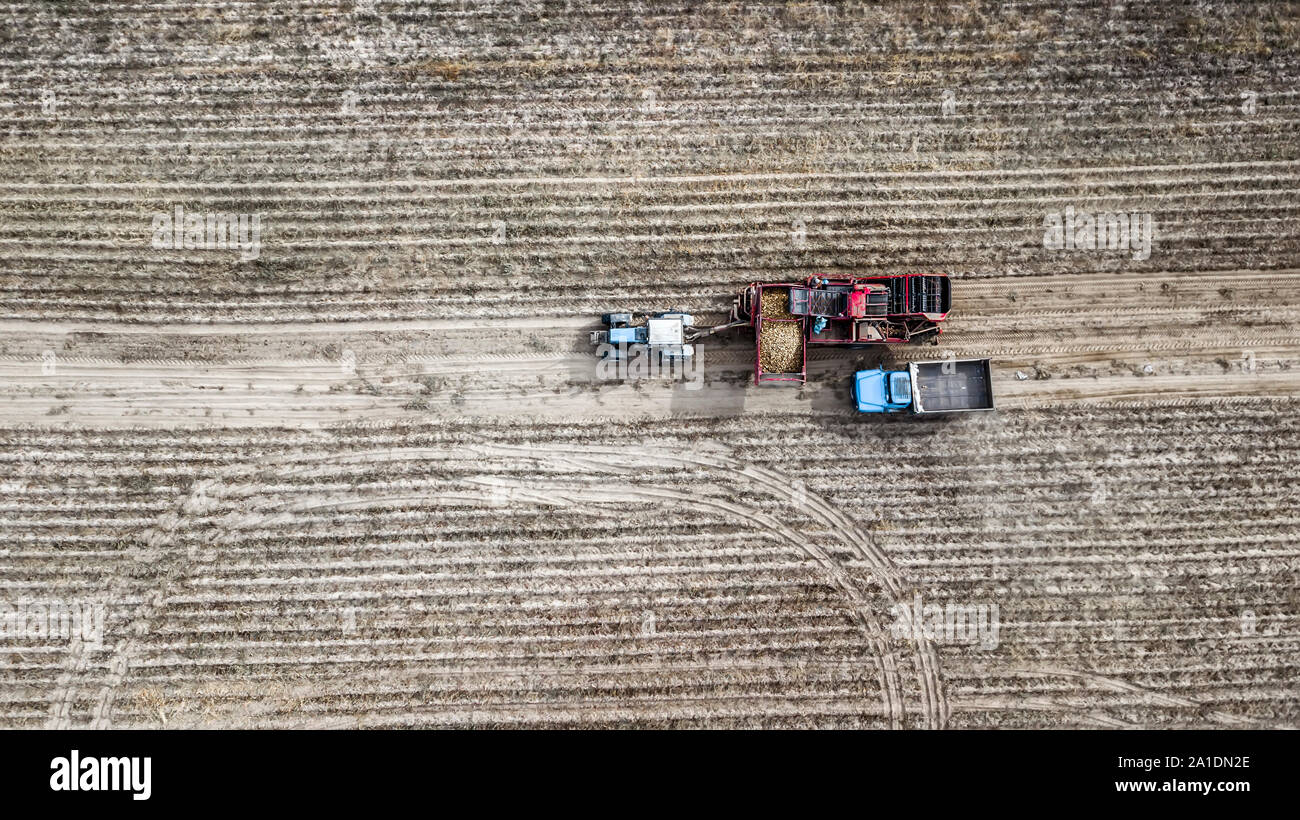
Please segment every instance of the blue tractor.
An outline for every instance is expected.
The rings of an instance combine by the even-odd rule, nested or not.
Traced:
[[[683,312],[666,312],[651,314],[617,313],[603,314],[601,320],[608,329],[591,333],[592,345],[611,345],[610,355],[616,359],[626,354],[630,350],[644,349],[658,354],[666,359],[688,359],[694,355],[694,346],[688,342],[694,339],[691,315]]]
[[[698,327],[693,324],[693,316],[681,310],[655,313],[602,313],[601,322],[608,329],[590,332],[590,340],[593,345],[609,345],[607,356],[617,359],[643,351],[656,354],[667,360],[685,360],[695,356],[694,341],[749,322],[736,319],[713,327]]]

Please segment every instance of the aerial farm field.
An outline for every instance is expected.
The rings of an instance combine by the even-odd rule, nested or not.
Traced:
[[[885,4],[324,0],[7,4],[0,11],[0,612],[0,727],[1300,727],[1300,5],[1214,2]],[[936,344],[809,353],[806,385],[753,385],[754,335],[733,330],[700,343],[697,379],[599,379],[589,336],[603,311],[680,309],[720,322],[745,284],[863,273],[943,273],[952,278],[953,312]],[[943,352],[993,359],[995,412],[928,417],[858,415],[848,389],[856,368],[938,358]],[[1133,215],[1130,244],[1053,243],[1052,224],[1088,213]],[[101,628],[69,635],[14,627],[33,604],[101,613]],[[213,243],[206,214],[237,215]]]

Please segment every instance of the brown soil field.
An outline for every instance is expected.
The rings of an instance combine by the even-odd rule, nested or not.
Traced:
[[[936,10],[915,4],[439,2],[222,1],[209,4],[7,5],[0,41],[0,606],[57,602],[103,607],[102,640],[0,633],[0,727],[491,727],[1300,728],[1300,7],[1287,3],[967,3]],[[746,283],[857,273],[947,273],[955,306],[936,345],[833,351],[809,347],[806,385],[755,387],[753,332],[730,331],[698,342],[699,380],[601,378],[588,336],[604,311],[679,309],[718,323]],[[947,418],[855,414],[848,387],[855,369],[938,357],[992,357],[996,411]],[[1149,215],[1149,248],[1049,248],[1046,225],[1064,212]],[[259,217],[245,247],[189,247],[180,208],[204,239],[210,213]],[[980,640],[951,626],[980,618]]]

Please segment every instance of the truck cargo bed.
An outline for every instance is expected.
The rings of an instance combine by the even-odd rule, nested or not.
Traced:
[[[782,382],[803,384],[806,378],[805,319],[790,312],[793,286],[786,284],[757,285],[756,312],[754,318],[756,345],[755,383]]]
[[[991,382],[991,364],[989,359],[967,359],[913,363],[909,365],[913,384],[915,413],[953,412],[992,409],[994,405]]]
[[[771,381],[795,381],[802,383],[806,376],[806,359],[803,336],[803,322],[794,320],[766,319],[760,318],[758,325],[757,342],[757,355],[758,359],[757,378],[758,382]]]

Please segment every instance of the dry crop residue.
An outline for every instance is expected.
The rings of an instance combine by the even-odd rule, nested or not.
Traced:
[[[601,13],[553,2],[521,30],[518,3],[426,4],[414,13],[337,14],[317,0],[276,8],[272,28],[248,32],[157,3],[107,5],[89,22],[51,13],[48,4],[10,4],[0,54],[18,81],[0,85],[0,570],[5,596],[105,603],[104,650],[39,634],[5,642],[0,657],[0,727],[497,726],[952,728],[1298,726],[1300,527],[1300,107],[1297,8],[1276,3],[1265,25],[1246,3],[1128,4],[1099,29],[1097,4],[1027,1],[936,20],[903,5],[754,3],[739,38],[731,5],[601,3]],[[808,389],[748,389],[755,353],[750,332],[702,340],[703,385],[598,380],[587,335],[606,311],[675,309],[720,320],[747,282],[936,271],[953,276],[954,308],[939,347],[808,351]],[[856,415],[848,388],[854,369],[936,357],[993,357],[998,411],[950,420]],[[1050,250],[1043,221],[1072,207],[1079,213],[1150,213],[1152,248]],[[260,215],[259,253],[154,246],[151,221],[184,212]],[[893,634],[897,604],[1001,607],[996,647],[939,635],[915,648]],[[766,317],[789,315],[783,287],[759,302]]]

